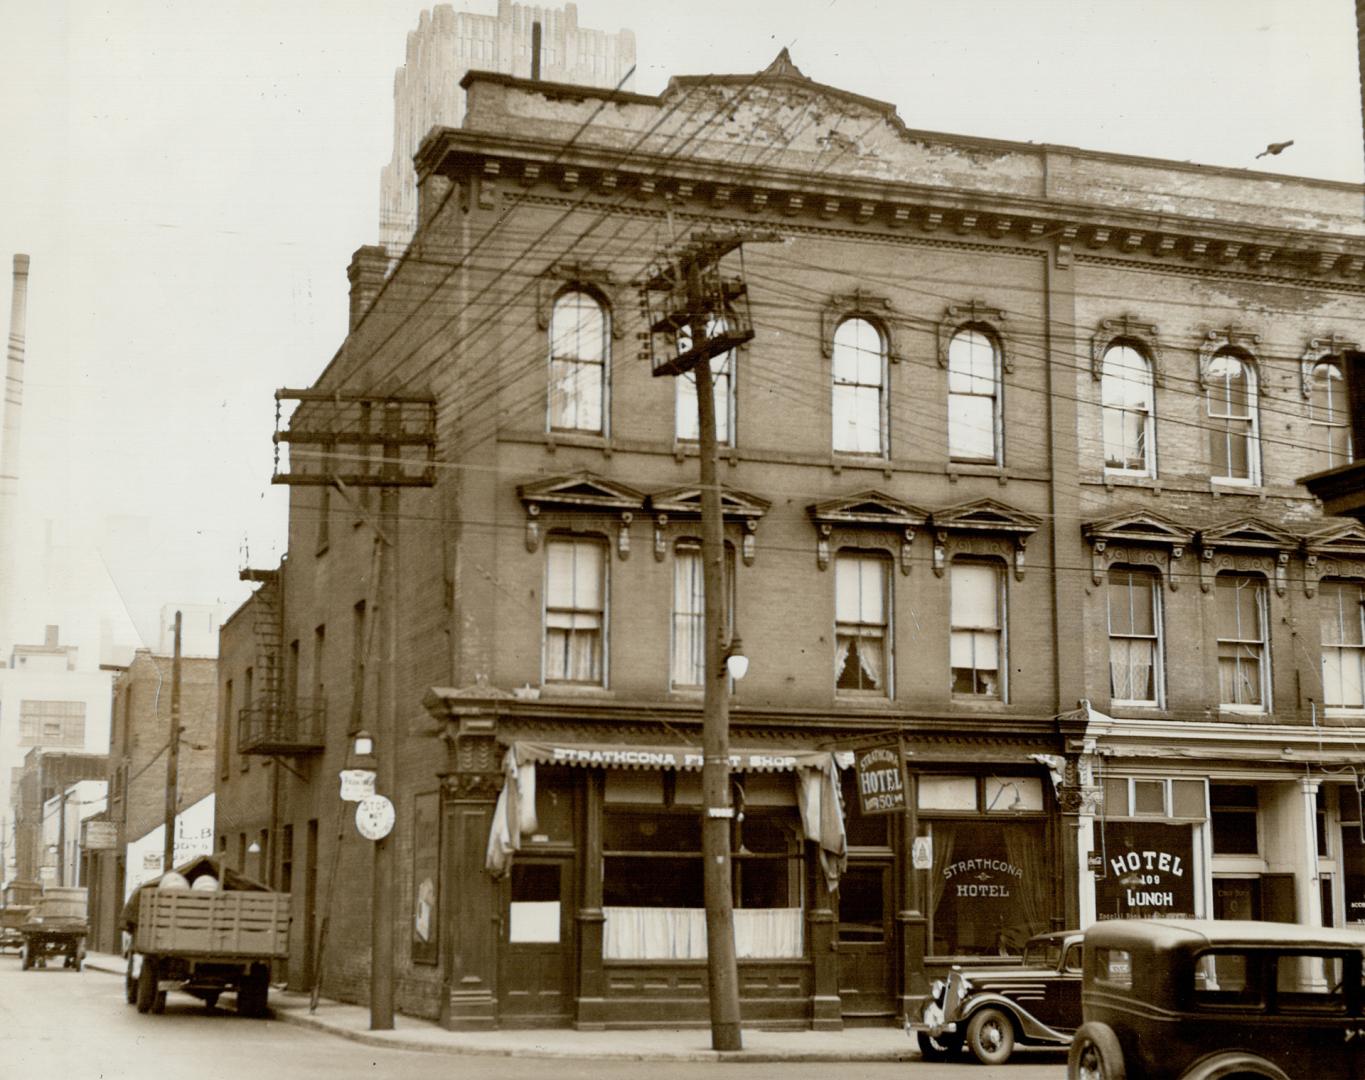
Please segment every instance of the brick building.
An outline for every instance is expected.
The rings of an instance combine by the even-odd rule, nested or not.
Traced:
[[[119,951],[117,914],[133,887],[162,873],[160,845],[154,860],[138,857],[136,865],[128,865],[128,848],[164,825],[166,814],[167,750],[169,746],[173,657],[139,648],[126,668],[117,671],[112,688],[111,731],[108,760],[108,819],[117,824],[117,848],[91,855],[91,919],[98,924],[100,939],[94,947]],[[216,752],[218,679],[216,658],[190,655],[181,659],[180,736],[177,762],[177,815],[214,792]]]
[[[336,776],[376,704],[376,546],[398,559],[398,643],[392,671],[399,734],[378,752],[394,762],[397,1007],[456,1026],[705,1023],[705,965],[699,954],[700,621],[695,393],[685,379],[655,379],[639,352],[636,289],[663,239],[713,227],[775,230],[786,242],[745,245],[745,273],[757,336],[721,364],[718,390],[731,617],[753,664],[732,698],[736,934],[745,1020],[827,1028],[913,1014],[933,974],[1015,950],[1030,932],[1121,914],[1253,915],[1340,924],[1365,910],[1360,811],[1365,530],[1324,516],[1296,478],[1351,458],[1339,363],[1365,316],[1365,230],[1355,185],[910,130],[890,105],[808,80],[784,54],[758,75],[676,77],[659,97],[599,92],[472,72],[463,127],[432,131],[418,157],[422,214],[415,243],[388,281],[367,271],[383,251],[356,252],[349,337],[314,385],[334,399],[301,404],[291,426],[338,435],[319,449],[293,443],[286,470],[348,481],[294,488],[286,563],[261,575],[268,629],[239,613],[223,630],[223,724],[246,727],[236,745],[291,762],[271,800],[247,763],[220,773],[222,806],[255,829],[287,830],[297,927],[330,926],[322,992],[358,1002],[367,996],[370,856],[337,798]],[[353,433],[381,421],[380,392],[435,400],[434,486],[403,490],[394,522],[355,483],[377,464]],[[839,750],[902,739],[912,798],[902,815],[861,816]],[[808,814],[829,775],[843,785],[843,857]],[[509,775],[534,822],[494,811]]]
[[[64,865],[61,856],[67,837],[63,835],[60,844],[47,835],[53,827],[60,829],[65,794],[74,786],[90,780],[103,780],[109,763],[106,755],[36,748],[26,753],[23,765],[15,770],[14,789],[15,881],[49,881],[56,885],[60,877],[69,875],[79,863],[68,859]],[[43,873],[44,866],[51,868],[48,874]],[[47,851],[55,844],[59,850]]]

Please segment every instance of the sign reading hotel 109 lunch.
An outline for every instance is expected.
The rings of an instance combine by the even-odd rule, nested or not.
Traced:
[[[1096,914],[1098,919],[1170,917],[1190,917],[1194,914],[1193,833],[1191,826],[1149,822],[1109,821],[1104,824],[1104,842],[1100,852],[1103,860],[1103,871],[1096,873]]]
[[[891,745],[855,751],[855,767],[862,815],[870,815],[896,813],[904,810],[906,806],[905,786],[899,746]]]

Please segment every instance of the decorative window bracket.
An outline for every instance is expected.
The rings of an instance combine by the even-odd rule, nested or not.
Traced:
[[[1313,370],[1318,363],[1329,360],[1336,360],[1339,364],[1347,350],[1357,351],[1361,348],[1357,342],[1344,339],[1334,333],[1326,337],[1310,339],[1301,357],[1301,393],[1305,402],[1311,398]]]
[[[1209,387],[1209,369],[1215,357],[1223,350],[1232,350],[1242,359],[1250,363],[1256,369],[1260,368],[1254,348],[1260,344],[1260,336],[1230,324],[1227,328],[1207,330],[1199,348],[1199,382],[1201,390],[1207,391]],[[1256,379],[1258,394],[1266,393],[1265,380],[1260,377]]]
[[[597,293],[606,306],[612,339],[620,340],[624,335],[624,320],[619,316],[623,309],[619,295],[620,287],[613,272],[605,267],[577,261],[561,261],[548,267],[536,280],[536,319],[539,330],[549,330],[555,297],[567,286],[585,286],[587,291]]]
[[[1004,310],[991,307],[979,300],[974,299],[965,304],[948,305],[937,329],[937,358],[939,367],[946,370],[948,366],[950,345],[954,336],[964,329],[984,329],[993,339],[999,350],[1003,374],[1014,374],[1013,352],[1005,347],[1006,340],[1003,330],[1007,315]]]
[[[1124,314],[1119,319],[1102,319],[1091,341],[1091,368],[1093,380],[1098,381],[1102,378],[1104,356],[1111,346],[1128,342],[1136,342],[1147,355],[1152,365],[1153,384],[1158,387],[1164,386],[1165,377],[1163,356],[1158,339],[1158,327],[1154,324],[1138,322],[1132,315]]]
[[[847,318],[863,318],[873,323],[885,337],[887,359],[894,364],[902,359],[895,340],[894,325],[895,319],[894,308],[889,298],[870,293],[857,286],[852,294],[832,295],[821,312],[821,353],[827,360],[833,356],[834,335],[840,323]]]

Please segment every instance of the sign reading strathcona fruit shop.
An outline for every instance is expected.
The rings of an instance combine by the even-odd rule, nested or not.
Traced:
[[[902,812],[906,806],[905,780],[899,746],[895,744],[855,751],[855,765],[860,802],[860,811],[864,816]]]
[[[1101,852],[1104,868],[1103,878],[1096,874],[1096,914],[1098,919],[1122,918],[1189,917],[1194,914],[1193,835],[1191,826],[1150,822],[1111,821],[1104,823],[1104,842]]]

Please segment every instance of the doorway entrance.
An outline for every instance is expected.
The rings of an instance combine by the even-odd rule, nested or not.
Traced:
[[[566,858],[524,858],[515,860],[507,880],[507,917],[504,921],[500,986],[500,1021],[503,1025],[532,1027],[567,1026],[571,1021],[574,967],[572,861]]]
[[[837,944],[839,960],[839,988],[842,1018],[846,1024],[882,1024],[895,1015],[896,1003],[892,988],[892,914],[894,906],[893,863],[889,860],[851,860],[840,880],[838,893],[839,919],[837,926]]]

